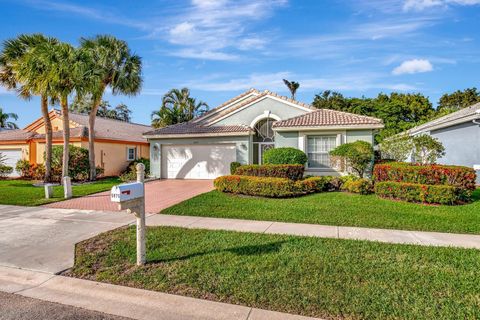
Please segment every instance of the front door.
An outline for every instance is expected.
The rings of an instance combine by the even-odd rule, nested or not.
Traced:
[[[258,143],[258,149],[259,147],[258,156],[259,156],[258,163],[261,164],[263,163],[263,156],[264,152],[270,149],[274,148],[274,142],[261,142],[263,143]]]

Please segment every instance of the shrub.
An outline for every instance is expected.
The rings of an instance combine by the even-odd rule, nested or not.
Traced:
[[[364,195],[372,194],[374,190],[372,181],[368,179],[360,178],[362,179],[353,180],[349,180],[344,183],[342,187],[342,190],[347,191],[352,193],[356,193]]]
[[[412,137],[413,151],[413,157],[415,161],[424,164],[431,164],[436,162],[437,160],[445,155],[445,149],[442,143],[438,139],[426,134],[416,136]]]
[[[229,176],[222,176],[214,180],[214,185],[217,190],[223,192],[256,196],[279,198],[298,196],[314,192],[317,185],[316,181],[312,179],[298,180],[298,181],[282,178],[231,175]]]
[[[398,182],[386,181],[384,182],[379,182],[375,184],[375,192],[379,197],[402,200],[410,202],[450,205],[461,203],[465,197],[463,189],[454,186],[444,185],[430,185]]]
[[[145,167],[145,178],[149,177],[150,171],[150,159],[141,158],[136,160],[130,162],[130,163],[125,170],[119,177],[121,181],[125,182],[136,181],[136,165],[139,163],[143,163]]]
[[[235,175],[236,173],[237,168],[241,166],[241,163],[237,162],[231,162],[230,165],[230,174]]]
[[[10,174],[13,172],[13,167],[0,164],[0,179],[4,179]]]
[[[324,176],[315,176],[313,177],[309,177],[302,180],[296,181],[301,184],[304,189],[306,193],[318,192],[322,192],[327,191],[329,186],[329,182],[328,177]]]
[[[18,160],[15,168],[16,170],[22,178],[29,179],[31,178],[31,165],[29,161],[27,160]]]
[[[71,180],[82,181],[88,180],[89,174],[89,162],[88,149],[83,148],[69,145],[69,170],[68,174],[73,179]],[[58,182],[61,178],[62,166],[63,150],[63,146],[53,146],[52,151],[52,179]]]
[[[127,170],[133,171],[136,172],[136,166],[139,162],[140,163],[144,164],[145,168],[145,176],[148,176],[150,173],[150,160],[145,158],[140,158],[130,162],[127,168]]]
[[[32,164],[34,165],[30,165],[29,174],[29,178],[35,180],[43,180],[45,173],[46,170],[44,164]],[[54,173],[52,170],[52,178]],[[61,170],[59,175],[56,176],[60,176],[61,174]]]
[[[352,175],[349,175],[345,176],[326,176],[322,177],[326,182],[326,191],[339,191],[341,190],[343,185],[348,181],[352,180],[356,180],[359,178],[357,177]]]
[[[471,191],[475,190],[476,186],[476,174],[474,169],[466,167],[460,166],[430,165],[414,165],[406,163],[392,162],[394,163],[377,164],[374,168],[374,179],[376,182],[389,181],[433,185],[448,185],[465,189]]]
[[[331,151],[330,150],[330,154],[333,158],[331,159],[335,162],[345,162],[347,166],[353,170],[362,179],[367,170],[370,166],[373,161],[374,153],[373,148],[371,144],[367,142],[359,140],[352,143],[348,143],[340,145]]]
[[[307,161],[307,155],[302,151],[298,149],[290,147],[285,147],[281,148],[273,148],[266,151],[263,155],[263,164],[293,164],[304,165]]]
[[[304,173],[305,167],[302,165],[297,164],[291,165],[273,165],[270,164],[266,165],[243,165],[237,168],[235,172],[236,175],[247,176],[265,177],[269,177],[284,178],[294,180],[298,180],[302,178]]]
[[[129,182],[136,181],[137,178],[136,173],[135,171],[128,171],[130,172],[125,172],[120,175],[119,178],[122,182]]]

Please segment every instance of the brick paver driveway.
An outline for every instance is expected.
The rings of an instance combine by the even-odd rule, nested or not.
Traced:
[[[213,189],[213,182],[210,180],[156,180],[145,184],[146,202],[146,213],[158,213],[163,209],[190,198],[202,193],[208,192]],[[87,196],[54,203],[46,205],[46,207],[57,208],[91,210],[112,211],[118,211],[117,205],[110,201],[110,192],[108,191]]]

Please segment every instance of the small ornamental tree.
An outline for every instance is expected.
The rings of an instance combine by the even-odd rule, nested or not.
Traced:
[[[298,149],[290,147],[285,147],[281,148],[276,148],[268,149],[263,155],[263,164],[297,164],[304,165],[307,161],[307,155],[302,151]]]
[[[415,136],[412,138],[413,152],[414,161],[423,164],[431,164],[436,163],[437,160],[445,155],[445,149],[441,142],[437,139],[431,136],[426,134]]]
[[[365,173],[370,166],[373,160],[374,152],[372,145],[370,143],[363,141],[355,141],[355,142],[343,144],[330,151],[331,156],[333,161],[343,161],[350,168],[361,178],[363,178]]]
[[[399,135],[387,138],[381,142],[380,146],[381,156],[382,159],[392,159],[399,162],[404,162],[408,159],[412,152],[413,146],[411,137],[407,135]]]

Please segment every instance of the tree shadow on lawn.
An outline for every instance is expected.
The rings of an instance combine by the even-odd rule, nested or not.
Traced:
[[[246,256],[253,256],[272,253],[279,252],[284,243],[290,242],[294,242],[296,240],[294,239],[286,241],[288,240],[272,242],[260,245],[254,245],[244,246],[215,250],[211,250],[189,254],[184,256],[168,258],[169,259],[159,259],[153,260],[146,262],[149,264],[161,263],[186,260],[197,257],[216,253],[227,252],[233,253],[237,255]]]

